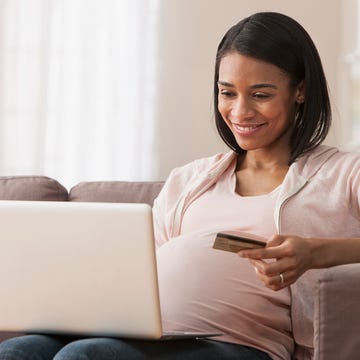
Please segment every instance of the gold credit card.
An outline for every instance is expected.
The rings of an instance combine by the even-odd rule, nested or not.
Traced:
[[[215,249],[227,251],[232,252],[237,252],[241,250],[248,249],[253,249],[265,247],[266,242],[236,235],[228,233],[217,233],[215,241],[213,247]]]

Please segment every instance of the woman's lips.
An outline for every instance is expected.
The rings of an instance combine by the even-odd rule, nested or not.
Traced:
[[[233,123],[232,125],[236,133],[240,134],[241,135],[249,135],[253,134],[258,131],[265,125],[264,123],[260,124],[242,125],[237,124]]]

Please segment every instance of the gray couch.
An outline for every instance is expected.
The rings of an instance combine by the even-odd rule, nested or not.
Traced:
[[[353,360],[360,359],[360,268],[360,264],[337,266],[326,270],[317,284],[316,297],[314,312],[314,346],[315,350],[313,358],[317,360]],[[13,177],[0,177],[0,200],[31,200],[54,201],[105,202],[141,202],[151,204],[163,186],[163,182],[125,182],[121,181],[97,182],[84,182],[75,186],[69,191],[56,180],[41,176]],[[0,341],[19,334],[0,332]],[[310,359],[309,354],[299,351],[299,359]],[[296,324],[296,328],[301,329],[301,324]]]

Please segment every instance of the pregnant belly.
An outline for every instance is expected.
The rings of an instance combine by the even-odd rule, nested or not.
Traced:
[[[289,305],[289,298],[288,293],[274,292],[265,288],[256,276],[253,266],[246,260],[233,253],[212,249],[215,233],[200,234],[196,233],[172,239],[158,250],[157,254],[160,296],[163,321],[165,327],[176,327],[194,330],[221,329],[237,333],[240,328],[261,324],[273,322],[273,316],[268,315],[271,307],[281,306],[282,310]]]

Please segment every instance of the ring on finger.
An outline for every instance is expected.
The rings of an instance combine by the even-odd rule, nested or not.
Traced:
[[[285,281],[283,273],[280,273],[279,275],[280,279],[280,283],[283,284]]]

